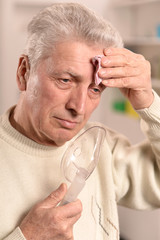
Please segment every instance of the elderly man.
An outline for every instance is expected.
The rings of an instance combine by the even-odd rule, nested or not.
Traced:
[[[123,48],[121,38],[118,33],[110,24],[79,4],[73,3],[57,3],[41,11],[30,23],[28,29],[28,41],[24,52],[20,58],[17,73],[17,81],[18,87],[21,92],[19,100],[16,106],[10,108],[0,119],[0,163],[1,167],[0,182],[1,193],[0,202],[0,239],[11,240],[99,240],[106,239],[115,240],[119,239],[119,232],[117,210],[117,204],[138,209],[148,209],[160,207],[160,100],[157,94],[151,89],[150,64],[141,56]],[[67,188],[60,169],[61,160],[64,153],[72,140],[82,132],[95,124],[87,122],[90,116],[99,103],[102,93],[106,87],[118,87],[129,100],[142,119],[142,126],[147,138],[145,142],[135,146],[131,146],[125,137],[111,130],[99,123],[95,123],[106,129],[106,137],[101,148],[101,153],[98,166],[89,178],[85,187],[79,196],[80,199],[62,206],[59,204],[66,194]],[[95,67],[93,62],[94,56],[100,56],[99,60],[101,68],[96,73],[100,81],[95,83]],[[91,144],[88,138],[88,149]]]

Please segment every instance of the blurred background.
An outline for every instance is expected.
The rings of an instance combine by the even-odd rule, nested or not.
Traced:
[[[101,0],[97,1],[89,0],[72,0],[72,2],[79,2],[84,4],[94,10],[105,18],[110,20],[119,31],[124,39],[125,47],[137,53],[141,53],[150,61],[152,68],[152,77],[153,89],[160,95],[160,0]],[[26,41],[26,30],[29,20],[42,8],[56,1],[50,0],[0,0],[0,114],[16,103],[19,93],[16,83],[16,72],[18,60]],[[107,89],[103,94],[101,102],[98,108],[91,117],[91,120],[99,121],[124,134],[129,138],[131,143],[135,144],[144,139],[144,137],[140,130],[139,123],[139,118],[130,105],[122,96],[117,89]],[[137,211],[119,207],[120,228],[123,239],[128,240],[156,240],[160,239],[160,210],[148,211]],[[60,2],[68,2],[64,0]]]

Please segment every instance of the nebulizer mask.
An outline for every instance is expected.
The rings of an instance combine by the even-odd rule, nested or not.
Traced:
[[[81,191],[85,185],[86,181],[89,177],[97,165],[99,158],[101,148],[103,141],[105,137],[105,129],[99,126],[95,126],[88,129],[84,132],[72,142],[72,143],[67,149],[63,156],[61,164],[61,168],[65,177],[70,183],[70,185],[66,194],[64,198],[59,205],[63,205],[73,201],[76,200],[78,195]]]

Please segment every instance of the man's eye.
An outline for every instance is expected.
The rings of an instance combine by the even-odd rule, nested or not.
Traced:
[[[103,90],[102,86],[98,85],[100,86],[98,86],[93,83],[92,83],[89,88],[89,94],[91,98],[99,98],[100,97]]]
[[[96,95],[102,94],[101,93],[101,89],[100,88],[95,86],[94,88],[94,85],[91,89],[92,93]]]
[[[70,82],[70,80],[68,79],[60,79],[61,82],[66,83]]]
[[[64,78],[57,78],[56,81],[57,87],[61,89],[65,89],[63,90],[71,88],[73,86],[73,82],[72,79]]]
[[[100,89],[98,88],[93,88],[93,91],[96,93],[100,93]]]

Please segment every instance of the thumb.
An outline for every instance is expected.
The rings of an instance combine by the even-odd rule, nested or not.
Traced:
[[[47,198],[43,200],[42,205],[43,203],[43,207],[47,208],[56,207],[56,206],[64,197],[67,191],[67,185],[63,183],[57,188],[57,189],[50,194]]]

